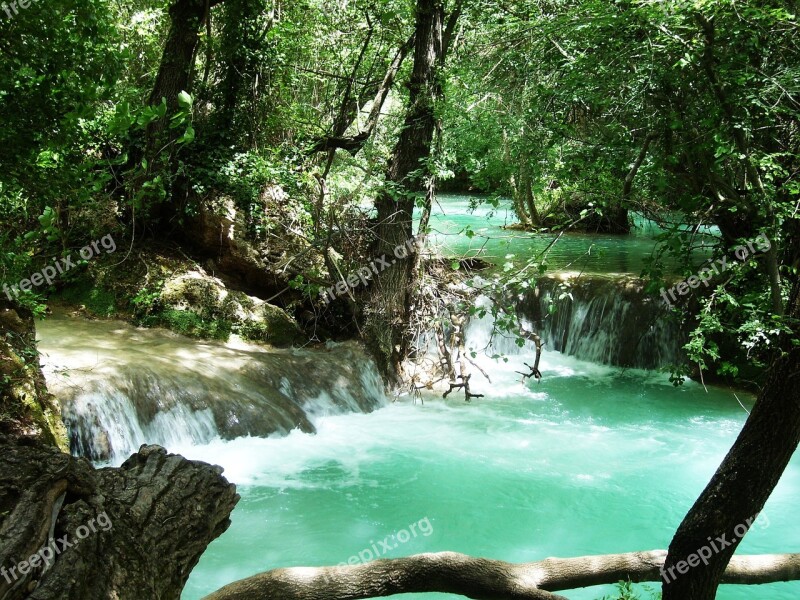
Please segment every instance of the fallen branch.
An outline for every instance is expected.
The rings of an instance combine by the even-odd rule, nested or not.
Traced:
[[[465,395],[465,401],[469,402],[471,398],[485,397],[483,394],[475,394],[470,391],[469,382],[471,374],[464,376],[459,375],[459,379],[464,380],[460,383],[450,382],[448,391],[444,392],[442,397],[445,398],[454,390],[463,388]]]
[[[514,371],[517,373],[522,375],[523,382],[527,378],[534,377],[537,381],[541,380],[542,376],[540,371],[534,366],[529,365],[528,363],[522,363],[531,370],[529,373],[518,371]]]
[[[470,598],[489,600],[507,599],[512,600],[568,600],[563,597],[535,588],[518,579],[513,571],[514,566],[503,562],[477,558],[450,552],[422,554],[396,559],[383,559],[355,566],[277,569],[229,584],[202,600],[353,600],[389,596],[397,594],[435,592],[456,594]]]
[[[355,566],[286,568],[269,571],[232,583],[209,595],[203,600],[353,600],[407,593],[435,592],[456,594],[479,600],[567,600],[551,592],[614,583],[628,579],[634,582],[659,581],[667,550],[638,552],[569,558],[550,558],[536,562],[517,564],[447,552],[420,554],[398,559],[383,559]],[[800,554],[734,556],[723,577],[723,583],[758,584],[796,580],[800,579]]]
[[[534,365],[532,366],[526,363],[522,363],[530,369],[530,373],[516,372],[523,375],[523,382],[526,378],[533,377],[538,381],[541,381],[542,375],[539,369],[539,365],[543,346],[541,338],[539,335],[528,331],[523,328],[520,328],[520,336],[533,342],[536,346],[536,353]]]
[[[441,397],[446,398],[454,389],[463,389],[465,396],[465,401],[470,402],[472,398],[479,398],[485,396],[482,394],[475,394],[470,391],[470,381],[471,375],[468,371],[466,364],[467,361],[474,365],[468,357],[465,347],[464,325],[467,319],[462,315],[451,315],[451,321],[453,326],[453,330],[451,336],[451,344],[456,350],[458,358],[459,372],[458,378],[462,382],[457,384],[453,377],[454,371],[451,374],[451,379],[449,383],[449,388]],[[448,356],[451,367],[453,364],[452,357]],[[488,375],[481,369],[482,373],[488,378]]]

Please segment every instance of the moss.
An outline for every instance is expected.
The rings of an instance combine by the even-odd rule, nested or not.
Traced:
[[[278,312],[271,314],[264,314],[264,321],[245,321],[238,326],[237,331],[242,337],[249,340],[268,343],[276,346],[283,347],[290,346],[297,341],[300,333],[296,323],[278,308]]]
[[[21,308],[14,309],[0,304],[0,371],[0,432],[10,433],[15,436],[32,435],[67,452],[68,444],[66,430],[61,420],[58,405],[53,396],[48,393],[40,366],[34,336],[33,315]]]
[[[140,320],[139,324],[146,327],[164,327],[185,336],[210,339],[227,340],[232,330],[231,323],[223,319],[210,319],[204,318],[195,312],[190,310],[167,309],[148,315]]]
[[[296,322],[285,311],[239,291],[228,289],[222,281],[210,275],[200,266],[186,258],[169,257],[152,252],[140,252],[138,261],[132,260],[113,268],[102,266],[99,260],[52,298],[64,304],[80,307],[92,316],[125,318],[143,327],[163,327],[183,335],[199,338],[226,340],[231,333],[236,333],[249,340],[280,346],[289,346],[301,339],[301,332]]]
[[[82,277],[58,292],[52,298],[66,304],[82,307],[92,315],[100,317],[111,317],[118,313],[117,303],[115,294],[102,286],[97,285],[87,277]]]

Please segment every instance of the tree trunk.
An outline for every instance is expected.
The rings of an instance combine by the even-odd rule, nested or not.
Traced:
[[[541,220],[535,202],[535,197],[533,191],[533,183],[530,171],[529,157],[524,153],[521,158],[520,171],[520,191],[524,196],[524,200],[528,210],[528,214],[533,225],[536,226],[541,226]]]
[[[634,179],[645,159],[650,145],[656,136],[654,133],[649,133],[646,137],[640,150],[634,162],[623,181],[623,187],[621,195],[623,206],[627,206],[627,202],[630,197],[632,192]]]
[[[657,581],[666,555],[664,550],[569,558],[549,558],[538,562],[518,564],[469,556],[453,552],[430,553],[395,559],[383,559],[359,565],[331,567],[304,567],[277,569],[232,583],[209,595],[203,600],[352,600],[389,596],[397,594],[435,592],[456,594],[480,600],[566,600],[551,592],[614,583],[630,579],[634,582]],[[724,581],[728,583],[759,584],[800,579],[800,554],[737,556],[725,570]]]
[[[167,127],[169,119],[179,109],[178,94],[182,91],[190,92],[193,71],[200,30],[210,8],[225,0],[174,0],[169,9],[171,22],[157,76],[149,100],[149,105],[158,105],[165,98],[167,109],[165,117],[152,122],[147,129],[144,155],[148,164],[146,177],[160,172],[167,177],[167,198],[151,198],[146,216],[163,230],[168,222],[180,214],[185,198],[185,186],[175,180],[176,163],[174,142],[183,132]]]
[[[175,0],[169,9],[171,23],[155,83],[149,99],[150,105],[159,104],[162,98],[166,98],[168,110],[173,113],[178,107],[177,97],[180,91],[189,91],[200,29],[205,17],[206,0]],[[218,0],[210,3],[212,6],[218,4]]]
[[[230,524],[228,517],[238,500],[235,488],[221,476],[221,468],[167,454],[163,447],[144,446],[119,468],[94,469],[89,463],[48,447],[0,437],[0,600],[139,600],[143,599],[178,600],[189,574],[210,542],[224,532]]]
[[[58,402],[47,390],[36,349],[34,317],[31,312],[2,297],[0,301],[0,434],[7,434],[16,437],[30,437],[65,450],[69,448],[66,431],[62,421]]]
[[[768,374],[766,382],[750,415],[737,439],[708,485],[683,520],[670,544],[663,593],[663,600],[712,600],[728,563],[754,517],[761,511],[800,442],[800,348],[787,343],[787,352],[775,361]],[[791,307],[792,318],[800,317],[799,285],[795,285]],[[687,569],[685,562],[702,552],[706,554],[713,550],[706,561]]]
[[[519,184],[514,174],[514,170],[511,170],[508,180],[509,185],[511,190],[514,203],[515,212],[520,221],[521,225],[526,228],[531,225],[530,217],[527,212],[526,204],[523,198],[521,182]],[[507,165],[511,165],[512,161],[507,132],[504,127],[502,134],[503,144],[503,158]]]
[[[443,13],[443,0],[418,0],[416,10],[414,65],[409,84],[409,104],[403,126],[388,169],[386,188],[376,200],[377,215],[375,257],[385,257],[392,265],[378,273],[371,288],[366,313],[366,339],[385,378],[391,382],[398,382],[401,363],[407,355],[410,336],[408,328],[414,261],[395,254],[396,249],[403,248],[412,236],[412,216],[417,194],[423,189],[429,171],[426,162],[430,155],[436,123],[434,104],[442,96],[438,75],[443,55],[442,39]]]

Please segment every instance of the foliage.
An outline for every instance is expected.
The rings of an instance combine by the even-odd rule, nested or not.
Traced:
[[[190,310],[182,310],[168,309],[154,314],[145,316],[141,319],[140,324],[147,327],[154,327],[158,326],[170,329],[180,334],[192,337],[227,340],[231,332],[231,324],[221,319],[208,319]]]
[[[762,254],[713,280],[711,288],[690,304],[677,309],[691,335],[685,364],[674,367],[674,381],[699,368],[730,377],[748,366],[761,367],[771,360],[778,333],[793,325],[776,314],[775,305],[785,301],[789,285],[770,293],[770,263],[791,265],[798,257],[786,234],[797,227],[798,118],[800,114],[798,24],[792,8],[782,2],[525,2],[481,3],[458,51],[451,56],[445,147],[457,168],[465,168],[478,188],[500,190],[516,198],[525,192],[527,176],[538,213],[538,226],[557,227],[586,226],[595,231],[606,219],[623,220],[628,210],[637,210],[662,224],[661,246],[643,273],[655,295],[674,284],[669,274],[677,263],[679,277],[694,275],[710,251],[715,259],[730,255],[741,242],[765,233],[776,247],[776,255]],[[778,272],[786,283],[796,276],[789,266]],[[537,267],[515,261],[509,272]],[[639,170],[631,169],[644,149]],[[632,176],[629,194],[625,192],[626,177]]]
[[[661,593],[654,590],[652,586],[646,584],[637,586],[629,581],[620,581],[617,585],[618,591],[613,595],[605,595],[599,600],[661,600]]]
[[[92,315],[103,317],[110,317],[118,314],[117,301],[115,294],[99,285],[89,278],[83,278],[72,285],[67,286],[55,295],[55,299],[69,305],[83,307]]]
[[[110,231],[117,240],[163,238],[189,225],[201,209],[224,212],[227,197],[244,220],[243,235],[256,253],[284,267],[300,240],[309,256],[281,275],[293,301],[312,306],[317,292],[335,282],[334,263],[348,271],[370,259],[370,202],[385,190],[384,171],[401,126],[411,61],[405,60],[374,132],[357,153],[309,151],[326,134],[355,135],[364,124],[379,83],[410,32],[414,17],[410,4],[396,0],[284,4],[253,0],[224,0],[197,24],[195,61],[188,89],[149,104],[170,30],[172,1],[139,0],[123,5],[105,0],[64,0],[34,6],[3,22],[4,69],[0,77],[0,268],[4,282],[19,281],[52,257],[61,256]],[[794,326],[776,311],[776,300],[785,301],[799,255],[792,241],[797,226],[800,53],[793,5],[777,1],[541,1],[465,2],[441,80],[445,98],[435,106],[442,133],[430,162],[420,166],[439,178],[514,198],[519,217],[533,228],[603,230],[628,227],[630,210],[654,219],[662,226],[659,248],[644,271],[654,295],[674,277],[691,277],[707,257],[728,257],[737,244],[764,232],[777,249],[742,262],[675,312],[690,334],[686,363],[673,368],[676,383],[697,369],[745,379],[772,359],[778,334]],[[472,313],[495,312],[499,329],[515,336],[514,299],[547,270],[547,253],[529,260],[507,257],[498,275],[475,286],[494,299],[494,308],[471,308]],[[44,298],[26,293],[18,301],[41,313]],[[99,291],[88,301],[107,314],[113,306]]]

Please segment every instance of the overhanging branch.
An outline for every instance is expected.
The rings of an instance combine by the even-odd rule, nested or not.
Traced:
[[[567,600],[552,592],[630,580],[634,582],[659,581],[667,550],[649,551],[570,558],[550,558],[536,562],[518,564],[470,556],[453,552],[429,553],[394,559],[383,559],[355,566],[283,568],[266,572],[232,583],[209,595],[203,600],[353,600],[389,596],[397,594],[434,592],[455,594],[479,600]],[[800,554],[734,556],[723,576],[723,583],[742,584],[760,584],[800,579]]]

